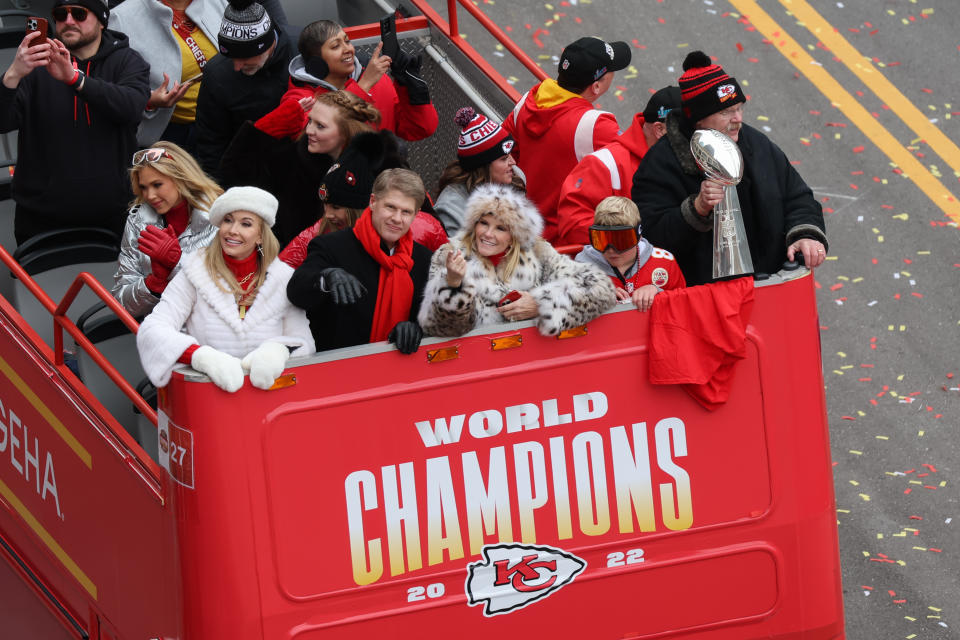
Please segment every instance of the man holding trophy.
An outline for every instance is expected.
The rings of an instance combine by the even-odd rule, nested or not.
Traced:
[[[776,273],[785,261],[803,259],[805,265],[813,269],[825,260],[827,245],[822,208],[780,148],[759,131],[743,123],[745,97],[737,81],[700,50],[687,55],[679,82],[682,94],[682,110],[671,111],[666,120],[667,133],[647,153],[634,176],[632,198],[640,210],[645,237],[655,245],[674,253],[689,286],[754,273]]]

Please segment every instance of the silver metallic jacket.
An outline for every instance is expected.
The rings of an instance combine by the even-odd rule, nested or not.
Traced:
[[[114,275],[115,282],[112,288],[112,294],[134,318],[141,318],[149,313],[160,299],[145,286],[144,278],[152,272],[150,258],[139,250],[138,241],[141,231],[149,225],[165,228],[167,225],[165,217],[155,212],[146,202],[132,207],[129,212],[122,239],[118,270]],[[187,227],[179,237],[179,244],[184,254],[206,246],[210,243],[217,229],[209,224],[207,211],[192,209]],[[171,275],[171,279],[179,270],[181,265],[177,264]]]

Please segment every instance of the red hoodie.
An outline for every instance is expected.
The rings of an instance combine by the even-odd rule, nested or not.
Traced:
[[[534,87],[522,97],[503,125],[515,140],[513,156],[527,178],[527,197],[536,205],[544,220],[543,237],[555,245],[558,236],[557,209],[561,186],[568,173],[588,154],[612,142],[619,133],[619,127],[613,114],[595,109],[591,102],[560,87],[555,80],[547,79]]]
[[[633,176],[648,148],[643,131],[644,119],[641,112],[634,116],[631,126],[612,142],[603,148],[586,156],[568,175],[561,188],[557,215],[558,227],[558,245],[584,245],[589,243],[588,228],[593,224],[596,205],[607,196],[631,197]]]

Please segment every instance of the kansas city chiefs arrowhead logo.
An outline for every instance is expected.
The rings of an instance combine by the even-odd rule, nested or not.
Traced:
[[[587,567],[585,561],[564,551],[544,545],[498,544],[484,546],[482,552],[483,560],[468,565],[468,575],[465,586],[469,606],[485,605],[483,613],[488,617],[512,612],[548,596],[574,580]]]

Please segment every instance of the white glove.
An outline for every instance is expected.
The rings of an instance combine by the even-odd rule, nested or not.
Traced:
[[[241,362],[243,369],[249,372],[251,385],[265,390],[270,388],[276,380],[283,372],[290,353],[288,348],[284,345],[276,342],[265,342],[244,357]]]
[[[231,393],[240,389],[243,385],[244,374],[240,359],[207,346],[201,346],[193,354],[191,358],[191,366],[196,370],[207,375],[215,385],[224,390]]]

